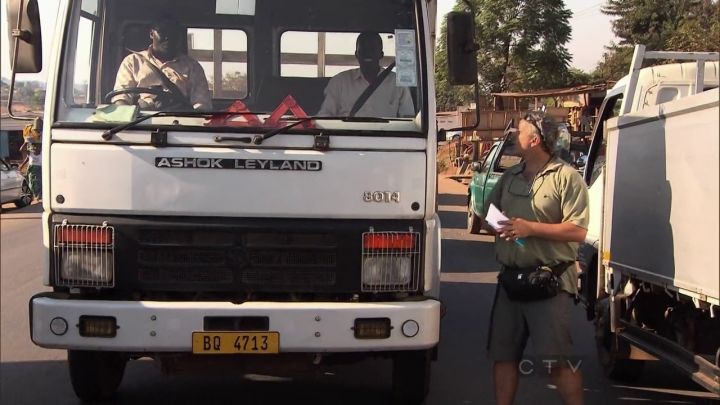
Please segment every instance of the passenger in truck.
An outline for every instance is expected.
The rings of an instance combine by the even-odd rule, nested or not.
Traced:
[[[197,61],[180,52],[180,45],[185,36],[178,22],[168,17],[161,17],[152,24],[149,34],[152,42],[148,49],[138,52],[133,52],[124,59],[118,71],[113,93],[112,102],[118,104],[137,104],[141,109],[212,110],[212,99],[204,69]]]
[[[356,41],[356,49],[355,54],[360,67],[342,72],[332,78],[325,89],[325,98],[317,115],[335,117],[357,116],[364,117],[413,117],[415,113],[411,95],[408,87],[397,87],[395,73],[390,71],[382,73],[386,69],[380,66],[380,61],[384,56],[382,40],[379,34],[375,32],[364,32],[359,35]],[[371,92],[367,89],[371,86],[376,86]],[[367,90],[368,96],[364,96]]]

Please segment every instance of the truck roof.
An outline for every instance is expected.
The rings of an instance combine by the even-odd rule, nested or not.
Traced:
[[[697,63],[693,62],[676,63],[647,67],[640,70],[637,81],[637,90],[635,93],[632,110],[637,110],[644,107],[640,102],[646,92],[653,87],[664,84],[674,87],[683,87],[689,89],[695,86],[697,67]],[[704,65],[704,89],[718,87],[720,78],[720,67],[718,62],[706,62]],[[619,80],[607,94],[606,99],[626,92],[626,88],[630,80],[630,73]],[[686,92],[684,95],[691,94]]]

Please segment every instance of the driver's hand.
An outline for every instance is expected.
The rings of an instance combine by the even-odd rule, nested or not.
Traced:
[[[161,105],[160,107],[157,102],[149,102],[143,99],[139,99],[141,100],[138,100],[138,105],[140,109],[149,110],[153,110],[160,109]]]

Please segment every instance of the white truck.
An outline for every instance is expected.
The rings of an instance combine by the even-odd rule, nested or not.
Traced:
[[[401,401],[420,402],[426,397],[440,333],[440,224],[436,209],[436,132],[433,64],[436,2],[423,0],[340,1],[336,0],[60,0],[51,57],[47,64],[48,80],[43,135],[43,252],[44,284],[53,290],[35,295],[30,302],[30,332],[33,343],[46,348],[67,349],[71,381],[76,394],[84,400],[108,399],[119,388],[127,360],[150,356],[167,368],[207,360],[228,361],[235,367],[301,359],[307,364],[377,357],[393,358],[393,395]],[[184,97],[166,86],[114,89],[119,67],[128,54],[148,49],[152,23],[169,12],[188,38],[180,44],[182,52],[202,65],[214,104],[210,111],[143,108],[110,104],[117,94],[175,100]],[[356,65],[355,48],[359,32],[379,32],[385,49],[379,65],[396,69],[382,92],[408,92],[415,112],[409,117],[363,114],[333,117],[317,116],[329,78]],[[14,74],[38,72],[42,67],[39,19],[36,0],[7,0]],[[457,55],[474,60],[471,18],[454,26]],[[472,84],[477,78],[456,58],[454,82]],[[371,95],[367,103],[392,103]]]
[[[588,318],[595,321],[598,353],[608,377],[629,380],[639,377],[646,360],[663,360],[677,367],[710,392],[720,393],[720,264],[718,260],[720,164],[718,154],[719,128],[718,53],[646,52],[642,45],[637,45],[629,75],[622,79],[608,92],[597,121],[584,174],[590,193],[590,222],[587,238],[579,252],[581,291],[588,310]],[[641,68],[645,59],[693,60],[693,62],[677,63]]]

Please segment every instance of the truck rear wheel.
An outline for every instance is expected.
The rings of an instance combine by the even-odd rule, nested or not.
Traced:
[[[112,352],[68,350],[68,360],[71,382],[77,397],[84,401],[90,402],[108,400],[115,394],[123,377],[128,357],[122,353]]]
[[[396,404],[422,404],[429,392],[430,384],[432,349],[427,350],[397,352],[393,358],[393,397]]]
[[[629,382],[637,380],[642,373],[645,362],[640,360],[635,360],[626,358],[629,348],[628,343],[623,341],[611,331],[610,324],[610,314],[609,310],[608,299],[604,299],[596,303],[595,336],[599,360],[607,377],[619,381]]]

